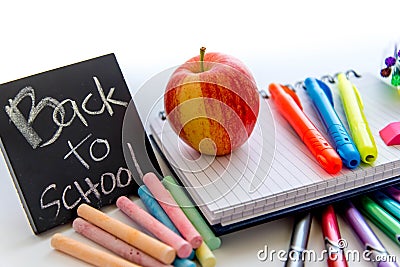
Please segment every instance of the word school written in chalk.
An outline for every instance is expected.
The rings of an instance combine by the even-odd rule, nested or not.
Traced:
[[[40,205],[41,209],[48,209],[56,207],[55,212],[55,218],[59,215],[60,210],[63,206],[66,210],[71,210],[75,208],[83,201],[89,204],[92,203],[90,196],[94,197],[95,199],[100,200],[102,195],[109,195],[117,188],[124,188],[129,186],[133,183],[132,174],[129,169],[120,167],[116,175],[110,172],[105,173],[101,175],[100,179],[97,183],[92,181],[88,176],[84,180],[86,184],[81,185],[78,181],[74,181],[72,185],[67,185],[61,192],[55,183],[50,184],[43,192],[40,199]],[[56,199],[49,197],[49,195],[56,195]],[[75,196],[77,192],[79,196]]]
[[[80,110],[76,101],[71,99],[62,100],[61,102],[54,98],[49,96],[42,99],[36,104],[35,90],[32,86],[28,86],[21,89],[14,99],[9,99],[9,105],[5,107],[6,112],[10,119],[34,150],[39,146],[42,147],[50,145],[58,139],[64,128],[70,126],[76,117],[79,119],[84,126],[88,127],[88,123],[84,115]],[[97,110],[89,110],[88,105],[93,95],[91,92],[82,100],[81,108],[85,114],[93,116],[103,114],[106,109],[111,117],[114,113],[112,104],[127,107],[128,102],[112,99],[115,90],[112,86],[106,96],[99,80],[95,75],[93,79],[102,103],[101,108]],[[55,132],[49,140],[43,142],[43,140],[35,130],[32,125],[35,120],[45,107],[53,108],[52,119],[57,128]],[[19,109],[18,106],[25,97],[29,97],[31,101],[31,107],[27,120],[22,113]],[[69,104],[73,114],[69,120],[65,118],[66,114],[66,111],[65,107]]]

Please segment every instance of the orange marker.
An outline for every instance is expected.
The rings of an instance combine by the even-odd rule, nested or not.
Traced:
[[[273,100],[276,105],[278,110],[294,129],[301,139],[317,160],[320,165],[330,174],[334,174],[340,171],[342,167],[342,162],[339,156],[304,113],[301,105],[300,100],[296,94],[286,86],[272,83],[268,86]]]

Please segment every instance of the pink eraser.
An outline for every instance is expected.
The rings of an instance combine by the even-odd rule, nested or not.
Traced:
[[[164,186],[158,178],[154,173],[148,173],[143,176],[143,181],[168,216],[178,230],[182,235],[192,246],[195,249],[199,247],[202,244],[203,240],[201,236],[183,212],[179,206],[176,202],[171,194]]]
[[[389,146],[394,145],[399,145],[400,143],[400,122],[394,122],[389,124],[381,130],[380,129],[379,133],[385,144]]]

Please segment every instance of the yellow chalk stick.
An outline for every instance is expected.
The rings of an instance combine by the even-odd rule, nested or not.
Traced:
[[[79,216],[83,218],[102,229],[131,245],[137,248],[151,256],[166,264],[171,264],[175,258],[176,252],[173,248],[148,235],[137,230],[130,226],[108,216],[102,212],[86,204],[81,204],[78,208],[77,212]]]
[[[51,244],[53,248],[74,257],[86,262],[95,266],[102,267],[111,267],[109,266],[118,267],[141,267],[126,260],[112,254],[105,252],[93,247],[62,235],[60,234],[55,234],[51,240]]]
[[[196,249],[196,256],[202,267],[214,267],[216,264],[216,260],[215,256],[209,248],[205,242],[204,241],[200,247]]]

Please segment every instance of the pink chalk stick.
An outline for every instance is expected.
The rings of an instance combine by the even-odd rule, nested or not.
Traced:
[[[175,226],[185,239],[191,244],[194,249],[198,248],[202,243],[203,241],[201,236],[188,219],[178,205],[170,193],[163,185],[156,175],[153,173],[148,173],[143,176],[143,181],[163,209],[174,224]]]
[[[192,246],[188,242],[164,225],[148,213],[126,197],[122,196],[117,199],[116,206],[134,221],[151,233],[161,241],[171,246],[177,251],[177,255],[181,258],[188,258],[192,251]]]
[[[150,256],[117,238],[107,232],[96,226],[88,222],[81,218],[76,218],[73,223],[73,227],[75,231],[102,246],[131,262],[147,267],[172,267],[172,265],[166,265],[158,261]]]

